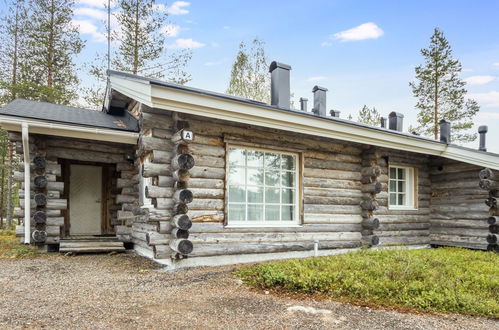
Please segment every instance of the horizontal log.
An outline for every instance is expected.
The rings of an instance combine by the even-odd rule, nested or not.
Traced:
[[[374,199],[370,198],[366,198],[361,201],[360,205],[363,210],[374,211],[378,209],[379,207],[378,201],[377,201]]]
[[[61,158],[75,160],[94,162],[109,163],[119,163],[124,161],[126,156],[124,153],[120,154],[116,154],[105,152],[101,152],[79,149],[60,148],[52,147],[47,150],[47,158]]]
[[[157,180],[153,180],[153,183],[160,187],[172,187],[175,181],[172,176],[159,176],[158,175]]]
[[[132,195],[128,195],[120,194],[118,196],[117,194],[115,200],[116,204],[131,203],[138,202],[138,197]]]
[[[118,162],[116,165],[116,169],[118,172],[127,171],[136,171],[136,169],[134,165],[128,162],[124,161],[122,162]]]
[[[173,188],[159,187],[150,185],[145,187],[145,194],[147,198],[171,198],[173,195]]]
[[[305,158],[304,162],[304,166],[307,168],[321,169],[336,170],[341,170],[345,171],[358,172],[361,170],[361,166],[359,163],[341,162],[333,160],[326,160],[309,158]]]
[[[214,243],[237,242],[243,243],[246,242],[283,242],[285,241],[294,242],[310,240],[310,241],[319,240],[331,241],[333,240],[344,241],[361,240],[361,232],[279,232],[244,233],[191,233],[190,236],[191,241],[196,244],[201,243]]]
[[[150,159],[152,163],[169,164],[171,163],[172,155],[173,154],[169,151],[155,150],[153,150],[151,154]]]
[[[170,165],[164,164],[157,164],[146,162],[142,164],[142,172],[141,172],[143,177],[168,176],[170,176],[172,173]]]
[[[486,245],[486,236],[488,235],[482,236],[467,236],[451,234],[435,233],[430,233],[430,239],[432,244],[440,244],[436,242],[451,242],[455,243],[454,246],[461,246],[466,247],[464,244],[469,243],[477,244]]]
[[[491,216],[487,218],[487,223],[490,225],[499,224],[499,216]]]
[[[49,209],[62,210],[66,210],[67,208],[67,200],[65,199],[48,199],[46,204],[46,208]]]
[[[39,211],[34,212],[33,217],[34,222],[37,224],[45,224],[47,219],[47,216],[45,211],[43,211],[39,210]]]
[[[160,210],[171,209],[172,209],[174,205],[174,200],[173,202],[172,198],[153,198],[152,201],[153,207]]]
[[[499,252],[499,244],[488,244],[486,250],[488,251],[492,251]]]
[[[166,139],[153,137],[151,136],[141,136],[138,143],[139,145],[139,150],[142,152],[146,152],[155,150],[166,151],[172,151],[173,147],[173,146],[172,142]]]
[[[337,205],[359,205],[359,204],[361,200],[357,197],[353,198],[349,197],[324,197],[305,195],[304,200],[305,204],[316,204]]]
[[[304,196],[308,196],[331,197],[351,197],[358,198],[357,203],[361,202],[360,201],[360,197],[363,195],[361,191],[357,189],[338,189],[318,188],[314,188],[304,187]]]
[[[431,227],[430,230],[431,234],[445,234],[450,235],[471,236],[480,236],[484,238],[484,240],[487,234],[488,234],[488,230],[485,228],[481,229],[463,228],[459,228],[439,227]]]
[[[167,129],[157,128],[152,128],[151,132],[153,137],[165,139],[171,140],[172,135],[171,131]]]
[[[46,220],[46,225],[49,226],[63,226],[64,224],[64,217],[48,217]]]
[[[50,138],[45,141],[48,149],[55,148],[62,148],[75,149],[87,151],[93,151],[105,153],[118,154],[125,154],[131,152],[131,147],[122,144],[101,142],[97,143],[93,141],[87,140],[82,140],[70,138]]]
[[[202,144],[191,143],[190,145],[189,143],[188,151],[194,155],[195,157],[198,155],[210,156],[217,157],[224,157],[225,155],[225,148],[221,146],[202,145]]]
[[[189,230],[192,226],[192,222],[187,214],[180,214],[180,215],[176,215],[172,218],[171,223],[171,224],[173,227],[185,230]]]
[[[39,243],[45,242],[46,239],[48,235],[46,231],[44,230],[34,230],[31,234],[33,241]]]
[[[128,226],[118,225],[116,226],[114,226],[116,235],[131,235],[132,231],[132,228]]]
[[[487,222],[484,220],[465,220],[455,219],[451,220],[431,219],[430,222],[433,228],[434,227],[443,227],[458,228],[462,228],[487,229],[488,227]]]
[[[167,129],[171,129],[172,127],[172,118],[169,116],[164,115],[141,112],[139,120],[140,129],[145,130],[156,128]]]
[[[358,172],[353,172],[337,170],[320,169],[304,168],[304,177],[322,178],[326,179],[347,180],[360,180],[362,175]]]
[[[222,199],[193,199],[193,200],[189,205],[189,209],[194,210],[224,210],[224,200]]]
[[[225,159],[222,157],[218,157],[202,155],[196,155],[195,158],[195,162],[196,166],[208,167],[223,168],[225,167]]]
[[[188,170],[182,169],[177,169],[171,173],[173,180],[179,182],[186,182],[190,179],[191,175],[191,174]],[[187,186],[187,183],[186,184]]]
[[[174,251],[182,255],[186,255],[190,254],[193,250],[193,244],[190,240],[184,239],[175,239],[170,242],[170,248]]]
[[[158,232],[158,223],[141,223],[135,222],[137,223],[133,223],[131,227],[133,232],[134,231],[146,233],[151,232]]]
[[[47,196],[43,193],[36,193],[33,198],[34,198],[35,203],[37,207],[41,207],[46,205],[47,201]]]
[[[55,217],[60,216],[61,212],[60,210],[56,209],[46,209],[44,211],[48,218],[49,217]],[[14,208],[14,216],[17,217],[24,217],[24,210],[21,208]],[[36,212],[32,212],[33,215]]]
[[[46,177],[42,175],[37,175],[39,176],[35,176],[34,181],[34,186],[37,188],[45,188],[47,186],[47,182],[48,182]]]
[[[379,237],[375,235],[367,235],[362,237],[362,243],[369,246],[374,246],[379,244]]]
[[[497,181],[495,181],[488,179],[481,179],[479,182],[479,186],[481,189],[488,190],[499,189],[499,185]]]
[[[210,189],[198,188],[194,188],[192,189],[188,189],[192,192],[194,200],[196,198],[204,198],[219,199],[223,199],[224,197],[224,190],[222,189]]]
[[[314,187],[318,188],[341,189],[355,189],[360,190],[362,186],[361,181],[343,180],[329,179],[319,178],[303,177],[303,184],[305,188],[310,188]]]
[[[172,229],[174,228],[170,221],[159,221],[158,224],[158,232],[161,234],[170,234]]]
[[[178,228],[173,228],[171,232],[171,237],[175,239],[188,239],[189,237],[189,231]]]
[[[495,234],[489,234],[486,239],[487,243],[492,244],[497,244],[499,242],[498,237],[499,239],[499,235]]]
[[[188,182],[188,187],[191,188],[213,189],[222,189],[225,187],[224,180],[217,179],[201,178],[190,178]]]
[[[499,233],[499,224],[492,224],[494,225],[490,225],[489,228],[490,233],[494,233],[495,234]]]
[[[225,218],[225,215],[223,211],[209,210],[191,210],[187,212],[187,213],[193,222],[199,222],[197,223],[208,222],[223,222]]]
[[[491,169],[487,168],[483,169],[479,172],[479,178],[482,179],[494,179],[494,173]]]
[[[389,246],[412,245],[419,245],[430,244],[430,238],[427,236],[417,236],[413,237],[407,236],[399,236],[397,237],[379,237],[379,245],[382,246]]]
[[[388,223],[380,222],[380,224],[378,228],[377,229],[381,231],[395,231],[414,230],[428,229],[430,228],[430,224],[429,222],[409,223]]]
[[[310,212],[304,212],[304,223],[309,224],[360,224],[364,218],[359,214],[318,214]]]
[[[149,232],[147,233],[146,234],[146,243],[149,245],[165,245],[169,244],[171,239],[171,235],[167,234],[161,234],[157,232]]]
[[[430,231],[428,230],[430,229],[408,229],[404,230],[374,230],[373,233],[379,237],[403,237],[410,236],[408,237],[421,236],[429,236]]]
[[[328,152],[328,153],[317,151],[311,151],[307,150],[303,152],[305,159],[315,159],[332,161],[337,162],[344,162],[360,164],[362,159],[361,157],[357,156],[339,153],[334,153]]]
[[[307,224],[297,227],[236,227],[226,226],[222,223],[208,222],[193,222],[193,226],[189,230],[190,234],[199,233],[286,233],[313,232],[317,233],[328,232],[360,232],[362,228],[360,224]]]
[[[189,170],[190,176],[192,178],[198,178],[217,179],[225,179],[225,169],[223,168],[214,168],[206,167],[196,166]]]
[[[302,242],[250,242],[243,244],[231,242],[220,244],[210,244],[196,243],[190,256],[206,256],[229,255],[264,253],[291,252],[294,251],[313,251],[314,247],[314,241],[304,241]],[[341,249],[352,248],[359,248],[362,244],[360,240],[356,240],[352,241],[319,241],[319,250]]]
[[[378,218],[366,218],[361,223],[363,228],[368,229],[375,229],[379,228],[380,223]]]
[[[157,259],[169,259],[171,256],[173,252],[169,245],[154,245],[153,248],[154,258]]]

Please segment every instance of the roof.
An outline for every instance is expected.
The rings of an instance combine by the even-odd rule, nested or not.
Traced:
[[[100,111],[78,108],[74,107],[43,102],[31,101],[23,99],[17,99],[0,109],[0,115],[40,120],[46,122],[61,123],[81,126],[102,128],[130,132],[139,132],[138,122],[135,118],[125,111],[122,116],[108,114],[104,112]]]
[[[379,127],[374,127],[335,117],[319,116],[309,112],[279,108],[265,103],[224,94],[185,86],[117,71],[109,70],[111,89],[155,109],[161,109],[242,123],[323,137],[424,154],[438,156],[494,169],[499,170],[499,155],[494,153],[480,151],[438,141],[424,137]]]

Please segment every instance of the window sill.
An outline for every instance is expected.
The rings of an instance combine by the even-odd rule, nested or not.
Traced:
[[[390,206],[389,205],[388,210],[398,210],[413,211],[417,211],[418,209],[418,208],[407,206]]]

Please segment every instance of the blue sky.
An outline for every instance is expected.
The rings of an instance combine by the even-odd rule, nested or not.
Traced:
[[[173,1],[165,2],[160,0],[160,10],[168,10],[173,36],[167,37],[167,43],[176,47],[193,47],[193,57],[188,67],[193,79],[188,85],[224,93],[229,78],[230,68],[242,40],[249,41],[256,36],[265,41],[267,58],[292,65],[292,89],[297,99],[301,96],[312,99],[312,87],[317,84],[328,88],[328,108],[340,109],[342,118],[356,114],[363,105],[374,106],[385,116],[392,111],[402,112],[406,116],[404,126],[414,125],[417,111],[413,108],[416,102],[408,85],[414,76],[414,67],[423,61],[419,51],[428,45],[434,26],[442,29],[453,48],[455,57],[463,64],[462,78],[468,80],[468,93],[480,103],[482,109],[475,121],[477,125],[487,124],[489,128],[488,143],[489,151],[499,152],[499,135],[499,1],[422,1],[327,1],[317,0],[313,2],[241,0],[223,1]],[[78,59],[79,63],[87,62],[106,47],[102,24],[99,17],[105,14],[102,7],[103,0],[77,0],[76,20],[80,24],[82,35],[87,41],[87,47]],[[477,141],[468,146],[477,147]]]

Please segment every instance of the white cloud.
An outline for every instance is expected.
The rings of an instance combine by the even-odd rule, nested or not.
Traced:
[[[200,48],[205,46],[205,44],[192,40],[194,39],[188,38],[190,39],[186,39],[178,38],[180,39],[176,39],[174,44],[170,46],[171,48],[186,49],[191,49]]]
[[[471,76],[467,78],[464,79],[465,82],[470,85],[483,85],[495,80],[495,77],[494,76],[486,75],[477,75],[475,76]]]
[[[485,112],[479,111],[477,115],[477,119],[484,122],[492,120],[499,120],[499,112]]]
[[[310,77],[305,80],[308,82],[310,82],[323,81],[328,79],[328,77],[324,76],[312,76],[314,77]]]
[[[480,105],[490,107],[498,107],[499,109],[499,91],[489,91],[491,92],[481,93],[472,93],[468,94],[468,97],[476,100]]]
[[[86,35],[84,34],[90,35],[93,39],[94,41],[99,42],[103,42],[107,40],[106,35],[103,33],[97,31],[97,26],[96,26],[91,22],[87,20],[74,20],[73,19],[72,24],[79,28],[80,33]]]
[[[85,16],[102,20],[107,20],[107,12],[102,10],[91,8],[75,8],[74,10],[74,14],[78,16]]]
[[[180,26],[179,26],[175,24],[169,24],[162,27],[161,32],[163,34],[169,37],[175,37],[179,35],[181,29]]]
[[[320,44],[322,48],[323,47],[328,47],[332,46],[332,43],[327,41],[325,41]]]
[[[225,30],[229,30],[230,28],[230,26],[223,26],[224,31]]]
[[[499,67],[499,62],[495,62],[494,64],[493,62],[493,66],[495,66]]]
[[[186,9],[183,7],[188,7],[190,4],[190,2],[182,1],[176,1],[172,3],[172,5],[166,8],[167,13],[171,15],[182,15],[190,13],[188,12],[190,11]]]
[[[350,41],[356,41],[370,39],[376,39],[383,35],[384,31],[374,23],[369,22],[360,25],[351,29],[339,32],[334,34],[329,37],[332,39],[338,39],[343,42]]]

